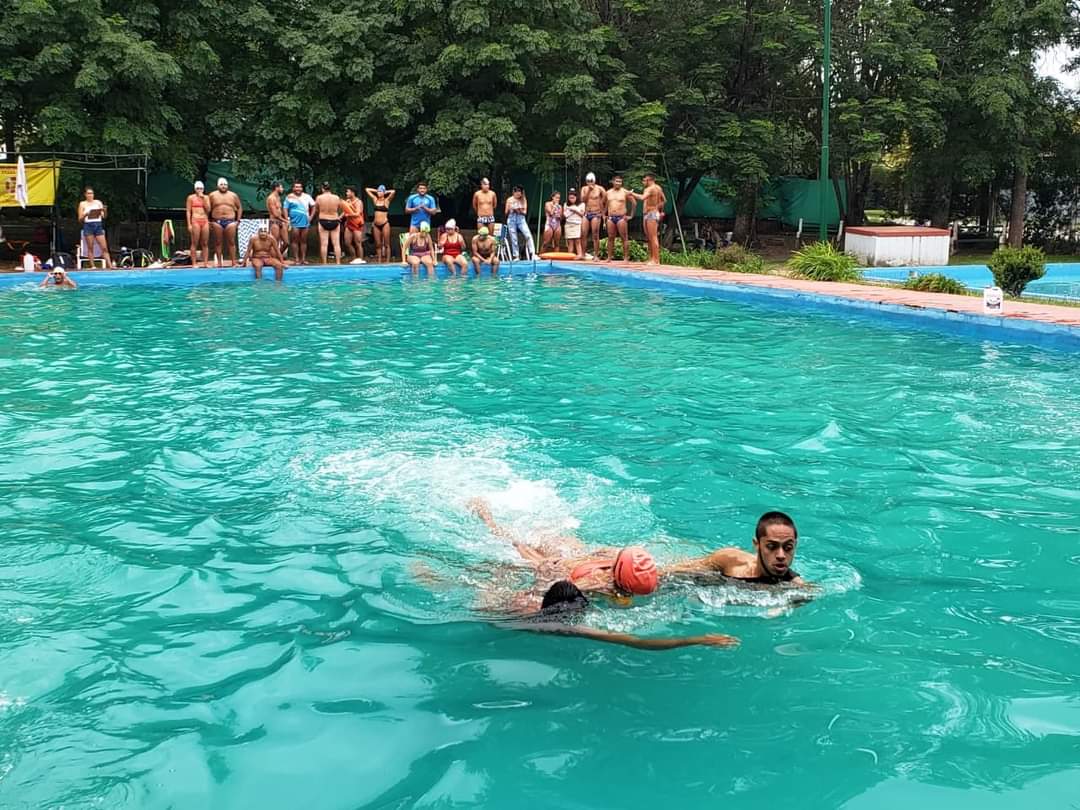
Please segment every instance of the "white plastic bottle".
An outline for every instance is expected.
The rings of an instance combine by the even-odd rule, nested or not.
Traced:
[[[1002,315],[1004,298],[1002,288],[995,286],[984,287],[983,296],[983,304],[984,314],[989,315]]]

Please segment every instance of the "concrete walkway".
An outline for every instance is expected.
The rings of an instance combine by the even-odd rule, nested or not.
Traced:
[[[615,262],[594,262],[574,265],[583,268],[593,267],[597,269],[610,268],[678,280],[683,279],[727,285],[758,287],[903,307],[943,311],[984,317],[982,299],[978,297],[913,291],[900,288],[843,283],[809,281],[779,276],[735,273],[671,266],[647,266],[642,264]],[[1080,308],[1005,300],[1003,318],[1039,322],[1080,329]]]

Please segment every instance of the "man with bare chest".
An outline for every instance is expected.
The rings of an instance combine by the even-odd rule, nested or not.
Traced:
[[[629,262],[628,226],[636,205],[635,195],[623,188],[623,181],[621,176],[616,175],[612,180],[612,187],[606,191],[607,223],[607,261],[613,261],[615,237],[622,239],[623,255],[623,260]]]
[[[648,265],[660,265],[660,257],[659,225],[664,215],[664,210],[666,203],[666,196],[661,186],[656,183],[654,174],[649,173],[644,176],[644,191],[640,194],[630,191],[630,196],[643,202],[643,226],[648,242],[649,256]]]
[[[490,230],[495,220],[495,208],[497,204],[497,195],[490,187],[490,180],[484,177],[481,181],[481,188],[474,193],[472,203],[476,217],[478,228],[487,226]]]
[[[288,242],[288,225],[289,221],[284,209],[281,196],[285,188],[281,181],[275,181],[270,194],[266,199],[266,206],[270,223],[269,233],[277,242],[279,249],[284,249]]]
[[[217,183],[217,189],[208,196],[211,209],[211,230],[215,238],[215,260],[220,267],[224,260],[224,244],[228,242],[230,266],[236,267],[237,257],[237,233],[239,221],[242,216],[242,206],[239,196],[228,189],[228,181],[224,178],[220,178]]]
[[[249,264],[253,267],[255,279],[262,279],[262,269],[264,265],[270,265],[274,269],[276,281],[283,281],[284,260],[278,245],[277,239],[272,236],[267,228],[260,228],[256,235],[250,239],[244,259],[244,264]]]
[[[321,193],[316,197],[315,202],[316,213],[320,243],[320,255],[322,264],[328,264],[328,242],[332,242],[335,257],[337,261],[341,263],[340,228],[343,209],[341,198],[332,192],[329,182],[324,182],[321,187]]]
[[[583,235],[583,248],[587,248],[590,233],[592,237],[593,248],[592,253],[593,257],[599,257],[600,250],[599,245],[601,224],[606,210],[606,194],[603,188],[596,184],[596,175],[590,172],[586,177],[586,181],[581,192],[581,200],[585,207],[585,231]]]

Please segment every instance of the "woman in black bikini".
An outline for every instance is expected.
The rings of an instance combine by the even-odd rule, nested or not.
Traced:
[[[392,232],[388,217],[390,204],[396,193],[396,189],[387,189],[385,185],[380,185],[376,188],[365,188],[365,193],[371,200],[374,206],[373,229],[373,236],[376,248],[376,263],[390,262],[392,253]]]

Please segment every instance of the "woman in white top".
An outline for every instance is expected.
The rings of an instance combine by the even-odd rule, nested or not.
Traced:
[[[94,268],[95,245],[100,248],[100,253],[107,268],[114,268],[108,248],[103,222],[107,213],[107,208],[101,200],[95,198],[93,188],[87,187],[84,191],[84,200],[80,202],[77,212],[81,228],[84,257],[90,260],[90,266]]]
[[[565,221],[565,234],[568,250],[574,252],[578,260],[584,260],[584,243],[581,237],[583,219],[585,214],[586,207],[584,203],[579,203],[577,189],[569,189],[567,197],[567,202],[563,209],[563,213]]]

